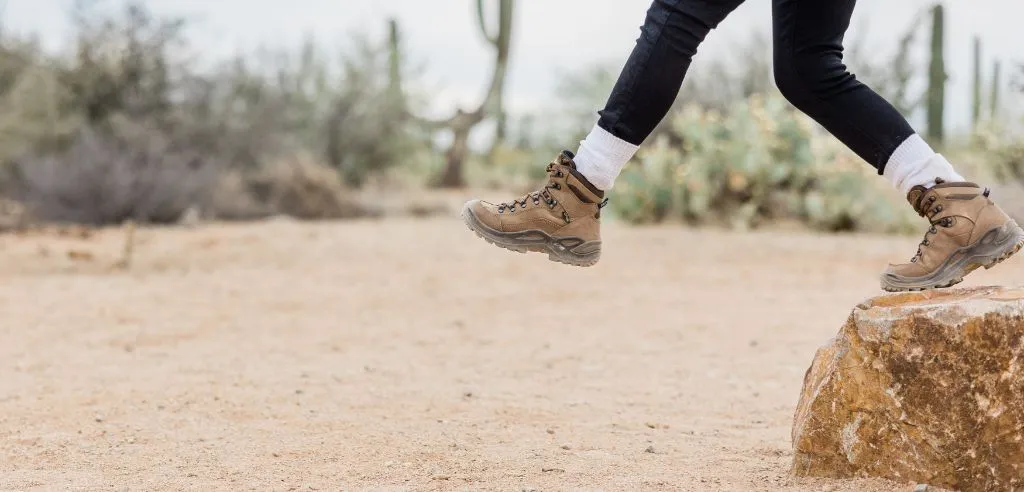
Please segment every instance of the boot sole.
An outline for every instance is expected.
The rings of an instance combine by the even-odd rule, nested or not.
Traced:
[[[599,261],[601,253],[601,241],[584,241],[580,238],[571,236],[565,237],[554,237],[540,230],[529,230],[518,232],[502,232],[489,228],[476,218],[468,205],[463,210],[461,215],[466,226],[478,236],[488,242],[501,248],[523,254],[533,252],[547,253],[549,260],[573,266],[584,267],[589,267],[594,265]]]
[[[881,286],[885,291],[896,292],[921,291],[951,287],[962,282],[965,276],[981,267],[989,269],[1009,258],[1024,248],[1024,232],[1017,223],[1011,220],[1002,226],[992,229],[974,244],[961,248],[948,258],[933,274],[923,277],[906,277],[887,273],[882,275]]]

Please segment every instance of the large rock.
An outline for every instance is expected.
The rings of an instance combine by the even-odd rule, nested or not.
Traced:
[[[794,450],[793,473],[797,475],[840,478],[877,477],[928,484],[966,491],[1024,491],[1024,289],[990,287],[889,295],[872,299],[856,307],[836,338],[818,351],[805,379],[792,430]]]

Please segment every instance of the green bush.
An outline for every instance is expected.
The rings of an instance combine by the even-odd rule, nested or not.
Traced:
[[[893,232],[912,231],[918,217],[875,171],[818,128],[811,120],[795,111],[781,97],[757,96],[738,102],[725,113],[688,106],[671,116],[669,134],[640,152],[636,162],[625,169],[612,195],[612,212],[632,223],[655,223],[665,221],[681,221],[694,224],[723,224],[740,229],[760,226],[775,221],[798,221],[819,230]],[[668,141],[679,141],[682,145],[669,145]]]
[[[984,161],[983,168],[993,179],[1004,183],[1009,182],[1024,184],[1024,139],[1010,132],[1002,125],[997,122],[986,122],[978,126],[973,134],[972,145],[968,150]]]

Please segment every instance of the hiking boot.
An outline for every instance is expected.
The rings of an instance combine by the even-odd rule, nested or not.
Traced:
[[[989,199],[989,189],[982,190],[977,184],[961,182],[949,183],[937,179],[937,185],[929,189],[917,185],[908,194],[908,200],[920,216],[928,218],[932,225],[910,263],[889,266],[881,277],[882,288],[890,292],[923,290],[949,287],[962,281],[965,276],[979,267],[989,268],[1010,257],[1024,246],[1024,231],[996,205]]]
[[[512,201],[496,204],[473,199],[464,206],[462,217],[468,227],[484,240],[503,248],[521,253],[532,252],[546,252],[550,260],[576,266],[592,266],[598,262],[601,251],[600,228],[600,210],[607,202],[602,191],[593,186],[576,168],[573,153],[564,150],[547,167],[548,181],[544,187]]]

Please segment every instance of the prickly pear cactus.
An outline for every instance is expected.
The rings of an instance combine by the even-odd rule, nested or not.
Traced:
[[[670,117],[671,139],[682,144],[671,147],[663,141],[644,148],[635,163],[625,170],[613,193],[613,212],[623,219],[635,223],[670,221],[718,224],[744,229],[780,220],[798,220],[818,230],[859,230],[879,232],[903,232],[917,225],[917,217],[886,181],[879,178],[876,171],[854,155],[805,116],[797,112],[778,96],[764,97],[756,96],[733,106],[724,114],[689,105]]]

